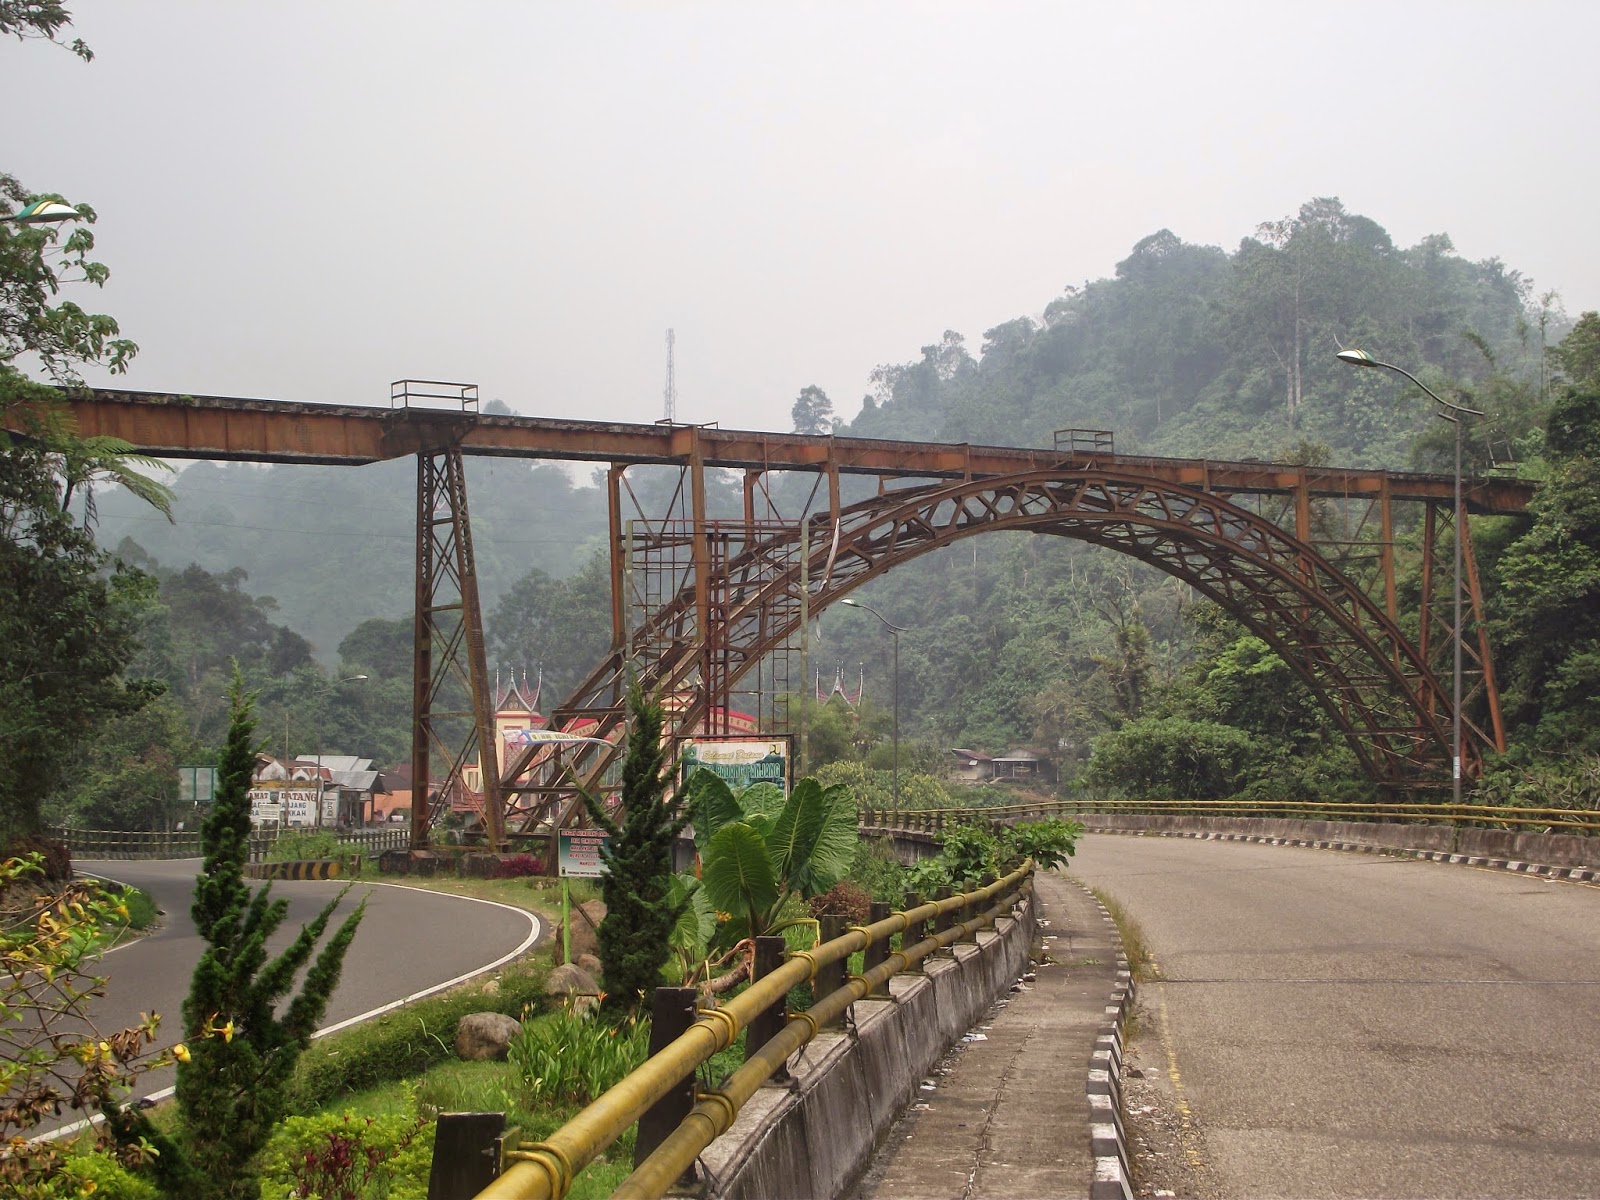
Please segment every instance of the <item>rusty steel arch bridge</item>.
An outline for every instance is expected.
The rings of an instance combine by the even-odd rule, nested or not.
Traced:
[[[613,787],[629,678],[666,697],[670,728],[727,733],[735,697],[754,693],[758,719],[777,716],[783,661],[816,613],[897,564],[985,531],[1020,530],[1084,540],[1153,564],[1219,604],[1284,658],[1324,704],[1371,778],[1386,790],[1429,790],[1449,785],[1451,698],[1441,683],[1453,637],[1449,563],[1455,535],[1452,479],[1430,474],[1114,454],[1108,435],[1063,439],[1047,450],[723,430],[712,426],[583,422],[479,414],[473,385],[399,381],[387,409],[107,389],[68,396],[79,433],[115,436],[154,456],[350,466],[412,456],[418,466],[413,780],[445,779],[439,795],[460,794],[468,764],[502,763],[475,788],[489,841],[581,820],[580,787],[603,793]],[[611,581],[610,652],[551,715],[553,729],[581,729],[596,740],[568,747],[496,747],[463,460],[476,455],[597,462],[606,466]],[[1504,738],[1470,530],[1465,527],[1463,770],[1471,776]],[[1534,485],[1500,476],[1467,479],[1463,496],[1471,514],[1524,512]],[[707,471],[743,472],[743,514],[717,517],[708,506]],[[643,503],[628,472],[648,466],[676,472],[669,500]],[[1416,572],[1415,603],[1402,610],[1396,562]],[[414,805],[413,847],[427,847],[432,814]],[[470,696],[469,708],[445,711],[449,695]],[[767,671],[769,687],[740,692]]]

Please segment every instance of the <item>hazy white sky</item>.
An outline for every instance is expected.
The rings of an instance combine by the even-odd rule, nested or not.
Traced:
[[[44,44],[0,43],[1,169],[99,210],[99,251],[114,275],[103,295],[75,298],[116,315],[141,348],[128,387],[385,405],[392,378],[467,380],[526,414],[647,421],[661,416],[666,328],[676,328],[680,419],[785,430],[796,392],[815,382],[853,416],[875,363],[907,360],[951,327],[977,347],[986,328],[1042,309],[1065,285],[1107,275],[1138,239],[1165,226],[1187,240],[1228,246],[1315,195],[1337,195],[1405,245],[1444,231],[1469,258],[1498,257],[1562,297],[1570,313],[1600,306],[1600,232],[1592,129],[1600,88],[1593,62],[1600,7],[1587,3],[1151,3],[611,4],[74,0],[76,30],[98,53],[90,66]]]

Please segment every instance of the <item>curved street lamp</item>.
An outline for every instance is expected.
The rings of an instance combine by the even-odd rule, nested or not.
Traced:
[[[1452,800],[1458,807],[1462,802],[1462,685],[1463,663],[1462,620],[1462,572],[1465,518],[1462,483],[1463,427],[1465,417],[1483,417],[1484,413],[1445,400],[1404,368],[1378,360],[1364,351],[1353,348],[1338,352],[1337,358],[1348,365],[1377,368],[1401,375],[1427,394],[1443,410],[1434,415],[1453,423],[1455,428],[1454,495],[1453,654],[1452,747]]]
[[[57,224],[70,220],[78,219],[80,215],[76,209],[59,201],[51,200],[37,200],[27,205],[17,213],[2,217],[1,220],[23,225]]]
[[[893,639],[893,661],[892,742],[893,748],[892,805],[897,812],[899,807],[899,635],[909,628],[895,625],[874,608],[856,600],[847,598],[840,601],[843,605],[863,610],[877,618],[891,634]]]

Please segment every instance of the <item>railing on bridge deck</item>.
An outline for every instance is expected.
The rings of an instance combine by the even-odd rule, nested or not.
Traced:
[[[1555,831],[1586,836],[1600,835],[1600,813],[1566,808],[1500,807],[1442,803],[1331,803],[1324,801],[1237,800],[1060,800],[1011,805],[942,809],[862,810],[862,826],[935,834],[956,823],[968,821],[1004,821],[1030,817],[1067,817],[1128,814],[1151,816],[1297,819],[1311,821],[1372,821],[1516,829],[1531,832]]]
[[[76,857],[102,859],[163,859],[201,857],[201,831],[136,831],[88,830],[71,827],[56,827],[47,830],[48,835],[65,842]],[[370,856],[391,849],[404,849],[409,843],[409,832],[406,828],[329,831],[335,833],[343,852],[359,851]],[[279,837],[312,830],[289,829],[253,831],[249,836],[250,862],[262,862]]]
[[[780,1067],[824,1027],[842,1018],[851,1005],[885,986],[893,975],[910,969],[940,949],[967,940],[1009,914],[1032,890],[1031,862],[989,886],[892,914],[801,951],[788,951],[786,961],[716,1009],[699,1009],[697,1021],[541,1143],[515,1144],[513,1138],[500,1145],[501,1174],[478,1194],[478,1200],[562,1200],[579,1172],[692,1076],[698,1068],[735,1042],[742,1029],[760,1030],[762,1017],[781,1019],[790,989],[811,982],[815,995],[811,1008],[791,1014],[775,1035],[746,1050],[746,1062],[715,1090],[696,1092],[693,1109],[655,1145],[638,1145],[635,1170],[612,1195],[638,1200],[663,1196],[710,1143],[729,1129],[741,1108]],[[851,954],[865,952],[862,973],[844,977]],[[898,935],[901,944],[891,952],[891,939]]]

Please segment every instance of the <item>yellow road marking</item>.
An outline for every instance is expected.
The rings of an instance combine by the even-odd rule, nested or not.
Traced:
[[[1157,1017],[1160,1037],[1167,1065],[1167,1074],[1174,1090],[1176,1108],[1182,1133],[1181,1141],[1186,1158],[1192,1167],[1199,1168],[1203,1163],[1194,1145],[1197,1133],[1183,1083],[1170,1023],[1164,990],[1160,985],[1160,969],[1155,961],[1151,960],[1150,967],[1157,985],[1158,996]]]

